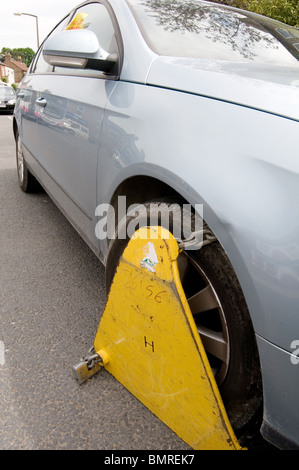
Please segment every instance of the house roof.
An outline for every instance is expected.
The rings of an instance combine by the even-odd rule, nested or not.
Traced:
[[[26,71],[28,70],[28,66],[27,68],[26,64],[23,63],[15,60],[14,59],[10,59],[11,63],[15,65],[16,66],[18,66],[21,70]]]
[[[18,60],[13,59],[10,53],[6,53],[5,56],[4,65],[10,65],[14,68],[16,68],[16,67],[21,70],[26,72],[28,69],[28,67],[22,61],[20,56],[18,59]]]

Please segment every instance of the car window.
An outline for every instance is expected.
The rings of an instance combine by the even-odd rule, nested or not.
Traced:
[[[99,3],[90,3],[76,10],[73,14],[62,21],[53,31],[49,37],[61,31],[79,29],[86,29],[95,33],[102,48],[109,52],[109,53],[118,52],[118,48],[114,26],[109,13],[104,5]],[[68,68],[55,66],[54,68],[44,60],[41,48],[34,70],[35,73],[52,73],[63,74],[97,76],[103,73],[96,71]]]
[[[50,65],[44,60],[42,52],[43,46],[48,38],[44,41],[44,42],[37,54],[34,61],[32,65],[31,72],[37,73],[38,74],[42,74],[49,73],[53,71],[53,66]],[[64,30],[69,21],[69,16],[68,16],[62,20],[55,28],[50,34],[48,37],[52,37],[54,35]]]
[[[94,32],[96,35],[102,48],[110,53],[118,53],[118,49],[117,44],[114,26],[110,17],[109,13],[104,5],[99,3],[92,3],[86,5],[81,8],[77,9],[66,28],[66,30],[81,29],[85,29]],[[94,70],[85,69],[77,70],[75,70],[75,75],[101,76],[102,72]],[[55,66],[54,72],[60,74],[74,74],[74,69],[59,67]]]
[[[84,29],[89,30],[95,33],[102,48],[110,53],[117,52],[117,46],[113,24],[109,14],[106,8],[103,4],[95,3],[85,5],[84,7],[78,9],[65,29],[67,30],[78,29]]]
[[[252,62],[285,66],[299,66],[299,30],[275,21],[268,19],[240,10],[233,10],[214,4],[213,6],[197,0],[174,0],[170,2],[162,2],[154,0],[127,0],[135,16],[146,41],[153,50],[160,55],[182,57],[225,60],[239,62]]]

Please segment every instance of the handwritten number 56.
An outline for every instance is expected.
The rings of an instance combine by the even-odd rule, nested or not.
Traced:
[[[159,291],[155,296],[154,289],[153,291],[154,286],[150,285],[146,286],[146,288],[148,295],[146,295],[146,298],[150,298],[153,297],[153,300],[158,303],[160,304],[161,303],[163,299],[162,298],[162,294],[167,292],[165,290],[161,291]]]

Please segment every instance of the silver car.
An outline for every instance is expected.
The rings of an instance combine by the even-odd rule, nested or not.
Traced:
[[[68,14],[49,35],[40,48],[19,88],[13,124],[16,146],[19,186],[26,192],[44,188],[106,266],[108,289],[111,283],[118,261],[129,238],[128,230],[152,222],[152,217],[175,232],[184,225],[184,208],[190,207],[190,226],[181,235],[185,248],[179,258],[181,280],[232,425],[241,443],[250,446],[249,436],[260,435],[281,449],[299,448],[299,407],[297,401],[299,385],[299,159],[299,30],[255,14],[199,0],[103,0],[85,2]]]

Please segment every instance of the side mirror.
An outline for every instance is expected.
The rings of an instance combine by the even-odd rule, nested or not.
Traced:
[[[46,62],[53,66],[66,67],[82,69],[92,69],[106,72],[110,72],[117,62],[118,59],[117,54],[109,54],[108,52],[101,48],[97,37],[94,32],[85,30],[67,30],[50,37],[45,43],[43,49],[43,56]]]

